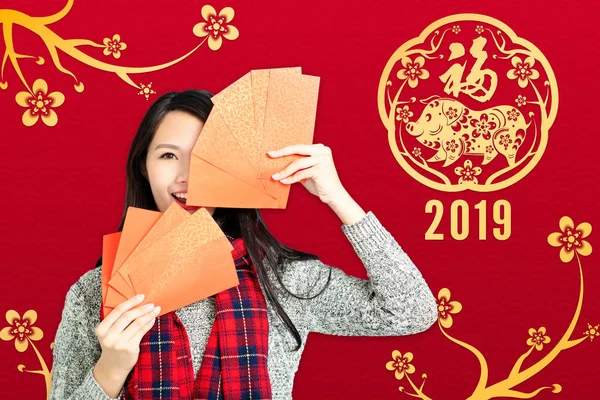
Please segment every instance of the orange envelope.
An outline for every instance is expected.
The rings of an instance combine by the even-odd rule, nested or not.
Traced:
[[[320,78],[306,75],[294,75],[281,71],[273,70],[270,74],[270,78],[267,99],[262,147],[266,151],[279,149],[293,144],[312,144],[313,141],[317,101]],[[300,155],[291,155],[278,158],[263,157],[260,164],[258,177],[262,179],[270,179],[273,174],[283,169],[292,162],[306,156]]]
[[[225,122],[218,108],[215,106],[211,112],[192,150],[192,154],[198,157],[220,169],[224,170],[258,190],[265,192],[265,186],[262,180],[257,179],[258,169],[253,167],[252,163],[244,149],[237,141]],[[188,186],[188,202],[190,188]]]
[[[116,290],[132,292],[132,296],[139,293],[145,293],[144,304],[150,302],[161,306],[162,315],[239,284],[231,252],[233,248],[220,228],[205,208],[201,208],[191,215],[174,201],[167,210],[156,219],[156,212],[130,207],[127,212],[123,231],[104,236],[103,265],[103,297],[103,311],[105,316],[119,303],[109,302],[109,294],[113,293],[112,300],[121,300],[115,293],[125,298],[129,298]],[[122,261],[122,265],[117,266],[117,261]],[[110,273],[111,278],[105,286]]]
[[[146,293],[145,302],[161,305],[161,315],[177,309],[230,288],[239,284],[237,274],[231,252],[233,250],[228,239],[224,236],[201,246],[192,243],[189,247],[190,239],[185,235],[180,233],[168,242],[166,253],[158,242],[147,250],[136,262],[144,263],[144,269],[131,276],[133,283],[141,292]],[[174,254],[177,258],[173,259]]]
[[[288,145],[312,142],[319,78],[302,75],[300,68],[282,68],[269,70],[253,70],[212,98],[214,106],[192,151],[188,189],[187,204],[208,207],[254,208],[286,208],[290,186],[271,179],[272,172],[266,176],[270,169],[280,166],[279,171],[296,159],[305,157],[300,155],[271,159],[265,152]],[[284,141],[269,136],[281,136],[276,127],[278,123],[284,129],[290,129],[293,133],[286,136]],[[289,112],[289,115],[271,116],[272,112]],[[308,124],[305,128],[294,127],[299,123]],[[286,102],[294,105],[286,108]],[[272,91],[274,100],[268,96]]]
[[[243,149],[252,166],[256,169],[266,152],[273,149],[264,149],[262,145],[264,124],[270,75],[273,70],[280,74],[287,74],[295,76],[301,76],[301,67],[253,70],[211,98],[216,107],[220,112],[224,122],[228,126],[231,133]]]
[[[254,112],[254,104],[252,86],[251,71],[222,91],[211,98],[211,100],[215,105],[216,111],[223,110],[218,116],[219,120],[216,135],[220,135],[223,129],[227,131],[227,136],[231,138],[241,150],[245,164],[239,163],[230,167],[239,166],[247,171],[258,167],[257,163],[256,154],[260,149],[260,138],[257,133]],[[228,146],[232,144],[231,140],[228,142],[220,142],[210,141],[216,145],[211,150],[218,146],[225,152],[229,150]],[[265,187],[259,179],[256,183],[264,189]],[[201,141],[204,132],[204,128],[198,140]],[[201,144],[198,149],[206,150]],[[208,119],[214,119],[211,112]],[[206,145],[206,139],[202,143]],[[199,157],[204,158],[200,153]]]
[[[198,147],[204,150],[203,154],[197,153],[197,155],[215,166],[225,170],[258,188],[262,187],[269,195],[277,198],[288,197],[289,187],[273,180],[257,180],[259,167],[261,160],[265,155],[261,145],[262,141],[265,112],[266,108],[270,69],[264,70],[253,70],[210,99],[215,105],[213,111],[219,113],[219,124],[215,128],[218,132],[215,136],[218,140],[211,140],[213,147],[207,146],[206,140]],[[223,158],[209,158],[211,154],[215,154],[215,146],[225,151],[229,150],[232,144],[231,140],[225,140],[232,135],[238,146],[235,150],[237,155],[241,154],[245,156],[233,162],[225,163]],[[276,69],[278,71],[299,76],[301,72],[301,67]],[[238,174],[240,170],[246,173],[243,175]],[[239,162],[243,159],[247,164]],[[222,160],[220,164],[214,160]],[[205,133],[203,128],[201,137]],[[250,205],[246,207],[260,207]]]
[[[200,204],[206,207],[249,208],[285,208],[288,198],[288,190],[284,191],[279,199],[274,198],[263,191],[258,190],[250,185],[227,172],[214,166],[201,158],[192,155],[190,162],[190,170],[187,200],[187,204],[195,205]]]
[[[142,209],[134,207],[129,207],[127,211],[119,245],[113,267],[111,273],[111,278],[109,282],[109,286],[114,289],[107,292],[106,302],[105,306],[114,307],[129,298],[135,295],[134,291],[129,285],[120,275],[116,274],[125,260],[131,253],[137,245],[161,216],[160,212]]]
[[[102,298],[106,299],[109,288],[108,283],[111,277],[112,271],[121,235],[120,231],[115,233],[103,236],[102,265],[102,277],[101,281],[102,293]],[[103,307],[103,316],[107,316],[111,309]]]
[[[253,163],[259,168],[261,160],[265,157],[265,152],[275,149],[263,148],[264,125],[267,103],[267,97],[271,71],[276,71],[289,72],[298,76],[301,74],[301,67],[295,67],[293,68],[283,68],[275,69],[251,70],[254,105],[254,112],[256,123],[256,129],[257,135],[260,139],[257,149],[251,149],[254,154]],[[281,184],[277,181],[270,179],[261,179],[265,184],[268,193],[276,193],[281,192]],[[289,195],[289,189],[285,195]]]
[[[124,266],[129,260],[137,256],[160,238],[169,233],[175,227],[185,222],[186,219],[190,217],[190,214],[175,202],[172,202],[165,212],[160,217],[150,230],[139,243],[135,249],[121,266],[114,276],[120,275],[122,281],[127,283],[134,293],[142,293],[136,289],[131,280],[128,268]]]

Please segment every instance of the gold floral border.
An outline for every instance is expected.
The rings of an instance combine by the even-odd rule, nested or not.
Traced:
[[[591,234],[592,228],[591,224],[583,222],[575,226],[572,219],[564,215],[559,222],[560,232],[554,232],[548,235],[547,242],[554,247],[560,247],[560,261],[568,263],[576,259],[579,268],[580,288],[578,303],[572,319],[566,331],[550,351],[541,359],[526,369],[521,370],[523,362],[534,350],[541,351],[552,341],[544,326],[536,329],[532,327],[528,331],[529,338],[525,341],[529,349],[520,356],[506,378],[488,386],[489,367],[486,358],[478,349],[471,345],[455,338],[447,332],[454,324],[453,315],[460,313],[463,307],[461,303],[455,300],[451,300],[451,291],[447,288],[442,288],[438,294],[438,325],[442,333],[446,338],[473,353],[479,362],[480,366],[480,378],[473,392],[466,400],[483,400],[495,398],[509,398],[528,399],[547,389],[554,393],[558,393],[562,391],[561,385],[557,383],[539,388],[531,392],[523,392],[513,388],[524,382],[543,370],[547,366],[563,351],[574,347],[587,339],[591,341],[600,336],[600,324],[593,325],[588,322],[586,331],[581,328],[584,336],[574,339],[570,339],[578,322],[583,303],[584,285],[583,271],[580,256],[587,256],[592,253],[592,245],[585,239]],[[386,369],[394,372],[395,378],[399,380],[406,379],[413,392],[409,392],[404,386],[398,388],[403,394],[425,400],[431,400],[423,391],[427,374],[421,374],[422,382],[418,388],[409,376],[417,371],[413,363],[413,353],[409,352],[402,353],[396,349],[392,351],[392,361],[386,362]]]
[[[48,26],[63,19],[72,8],[74,0],[67,0],[65,7],[60,11],[50,16],[38,17],[31,16],[19,11],[10,9],[0,9],[0,22],[6,49],[3,56],[0,74],[0,89],[4,90],[8,89],[8,82],[5,78],[5,68],[8,60],[26,90],[16,94],[15,101],[20,106],[26,108],[22,116],[22,121],[25,126],[33,126],[41,119],[46,126],[53,127],[59,122],[56,109],[65,102],[65,95],[59,91],[49,92],[47,81],[38,77],[31,86],[20,68],[20,60],[32,59],[40,66],[46,62],[42,56],[17,53],[13,41],[13,27],[17,25],[25,28],[38,36],[44,43],[55,66],[59,71],[72,77],[75,81],[74,90],[79,93],[84,92],[84,83],[62,65],[57,51],[60,50],[69,56],[95,69],[116,74],[122,80],[138,90],[138,94],[148,100],[150,95],[156,94],[151,84],[135,84],[130,75],[151,72],[167,68],[182,61],[192,54],[207,41],[210,49],[215,51],[220,48],[224,39],[235,40],[239,37],[239,30],[230,23],[235,14],[233,8],[225,7],[218,14],[212,5],[204,5],[201,10],[203,21],[196,24],[192,30],[193,34],[203,40],[190,51],[176,59],[162,64],[143,67],[131,67],[115,65],[82,52],[78,47],[87,46],[102,48],[103,56],[119,59],[129,47],[121,38],[119,34],[115,34],[110,38],[106,36],[100,44],[88,39],[63,39]]]

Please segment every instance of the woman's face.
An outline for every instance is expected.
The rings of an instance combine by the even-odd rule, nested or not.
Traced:
[[[146,158],[146,167],[148,178],[155,201],[160,212],[164,212],[173,201],[177,201],[173,194],[178,192],[187,196],[191,152],[204,125],[200,119],[186,112],[176,110],[167,113],[159,124],[152,141],[149,146]],[[201,207],[194,207],[187,210],[191,215]],[[216,208],[206,207],[211,216]],[[185,206],[185,199],[180,199],[180,205]]]

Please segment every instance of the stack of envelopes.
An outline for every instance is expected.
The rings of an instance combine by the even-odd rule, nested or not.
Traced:
[[[213,218],[205,208],[198,209],[194,214],[190,214],[174,201],[164,213],[132,207],[128,208],[122,232],[105,235],[103,240],[102,291],[104,317],[108,315],[116,305],[137,294],[144,293],[144,303],[153,303],[162,307],[159,316],[205,298],[239,284],[232,254],[233,247]]]
[[[278,172],[303,155],[291,155],[279,158],[271,158],[265,153],[295,144],[312,144],[315,124],[319,78],[302,74],[298,67],[251,71],[212,98],[214,105],[192,151],[187,198],[187,204],[209,207],[248,208],[286,208],[290,187],[272,179],[271,175]]]

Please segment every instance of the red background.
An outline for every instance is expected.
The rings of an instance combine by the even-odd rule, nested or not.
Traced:
[[[82,95],[72,90],[73,80],[55,69],[41,40],[21,27],[14,27],[14,41],[18,52],[45,56],[46,63],[42,67],[23,59],[20,64],[29,83],[42,76],[51,90],[64,92],[67,101],[57,109],[59,124],[51,129],[40,121],[29,129],[20,122],[24,110],[14,102],[16,93],[25,90],[10,64],[4,69],[9,89],[0,92],[2,197],[0,312],[36,310],[45,338],[36,344],[49,364],[51,359],[50,343],[58,327],[67,289],[86,271],[93,268],[101,252],[102,235],[116,231],[122,213],[125,185],[125,159],[137,126],[152,100],[167,91],[202,88],[216,93],[251,69],[302,66],[303,73],[322,77],[314,142],[331,146],[341,182],[365,211],[372,210],[415,262],[435,294],[445,286],[465,308],[455,319],[452,335],[482,350],[490,367],[490,384],[505,378],[516,359],[526,350],[527,329],[544,325],[556,343],[574,315],[579,289],[576,263],[563,264],[546,240],[564,214],[595,225],[599,218],[597,192],[598,101],[596,5],[590,1],[575,3],[532,1],[329,2],[308,0],[300,2],[266,1],[210,2],[218,10],[230,5],[236,11],[232,24],[240,30],[239,40],[227,41],[214,53],[205,45],[183,62],[154,73],[132,76],[135,83],[151,83],[158,93],[147,101],[115,75],[92,69],[60,52],[61,61],[86,84]],[[392,155],[377,109],[377,87],[384,66],[395,49],[441,17],[464,12],[482,13],[501,20],[544,52],[557,77],[560,99],[558,114],[543,159],[525,179],[502,191],[490,193],[441,193],[425,187],[403,171]],[[394,349],[415,354],[416,382],[427,372],[426,394],[435,399],[464,399],[472,392],[480,374],[475,356],[444,338],[436,324],[425,333],[404,337],[341,337],[311,334],[294,383],[294,398],[408,398],[397,391],[400,384],[385,367]],[[184,0],[169,3],[137,0],[76,1],[69,15],[50,27],[63,38],[86,38],[99,42],[117,32],[128,46],[118,64],[130,66],[155,65],[175,59],[195,46],[201,40],[192,34],[192,27],[201,20],[203,2]],[[286,210],[263,210],[263,214],[272,233],[285,244],[318,254],[323,261],[366,279],[365,269],[340,229],[341,222],[331,210],[298,184],[293,185]],[[506,241],[495,241],[489,225],[488,240],[478,241],[476,212],[471,213],[470,238],[460,242],[452,239],[447,211],[438,230],[446,235],[443,241],[425,241],[425,233],[433,218],[424,208],[429,199],[440,199],[448,210],[453,199],[466,199],[471,207],[483,199],[488,200],[488,221],[492,221],[491,203],[504,198],[512,204],[512,236]],[[592,398],[596,390],[598,338],[564,352],[544,370],[518,388],[527,391],[559,382],[564,392],[553,395],[546,390],[535,398]],[[43,399],[46,393],[42,377],[16,371],[19,363],[35,369],[38,363],[33,352],[17,353],[12,343],[0,342],[0,398]],[[583,260],[586,289],[582,313],[573,337],[581,337],[587,325],[600,323],[598,291],[600,278],[594,253]],[[39,16],[54,14],[66,1],[3,0],[3,7]],[[528,357],[525,368],[548,352],[549,347]],[[104,60],[100,48],[84,50]]]

